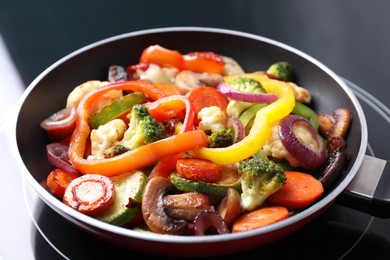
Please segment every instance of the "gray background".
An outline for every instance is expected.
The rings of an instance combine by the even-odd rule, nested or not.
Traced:
[[[110,36],[137,30],[161,27],[180,26],[206,26],[239,30],[264,36],[280,41],[306,52],[332,69],[338,74],[364,88],[388,106],[390,101],[385,93],[389,93],[388,75],[390,71],[390,28],[390,0],[329,0],[325,1],[315,0],[274,1],[254,0],[199,0],[195,1],[175,0],[154,1],[150,0],[135,1],[125,0],[98,1],[94,0],[69,0],[65,1],[53,0],[0,0],[0,30],[24,82],[26,86],[47,67],[67,54],[83,46]]]

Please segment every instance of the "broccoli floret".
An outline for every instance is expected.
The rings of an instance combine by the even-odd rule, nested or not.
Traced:
[[[243,92],[252,93],[265,93],[265,89],[262,87],[261,83],[256,80],[251,78],[239,77],[238,78],[229,83],[229,86],[235,89]]]
[[[241,206],[244,211],[249,211],[254,209],[261,205],[271,194],[282,188],[286,181],[286,176],[282,168],[272,161],[261,156],[253,156],[249,158],[241,161],[237,163],[239,176],[240,174],[242,192],[241,195]]]
[[[262,87],[261,83],[254,79],[250,78],[239,77],[228,84],[230,85],[229,86],[233,88],[242,92],[251,93],[264,93],[266,92],[264,88]],[[243,111],[247,108],[254,104],[252,103],[240,101],[239,101],[232,99],[229,103],[227,107],[227,111],[228,115],[234,116],[238,118]]]
[[[292,68],[290,64],[288,62],[284,61],[280,61],[271,65],[266,72],[266,73],[275,77],[276,79],[284,81],[292,81],[293,75]]]
[[[146,107],[140,104],[135,104],[130,112],[127,116],[130,120],[129,126],[124,135],[124,137],[120,143],[121,144],[131,149],[157,141],[166,137],[166,134],[163,128],[149,113]]]
[[[230,129],[214,129],[206,131],[208,138],[209,143],[208,147],[213,148],[220,148],[229,146],[233,144],[235,135],[235,132],[233,128],[228,128]]]

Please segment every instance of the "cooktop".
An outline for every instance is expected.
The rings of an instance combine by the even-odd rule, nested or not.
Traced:
[[[17,171],[9,153],[10,139],[11,132],[6,117],[1,124],[0,130],[2,147],[0,156],[2,164],[6,166],[0,185],[0,190],[3,210],[0,216],[0,259],[98,259],[105,257],[116,259],[145,256],[139,253],[125,250],[86,233],[62,217],[45,204],[24,179],[21,173]],[[271,244],[231,256],[236,257],[257,256],[278,258],[283,257],[306,259],[365,259],[371,257],[378,259],[387,259],[390,255],[390,219],[381,219],[357,210],[346,207],[336,201],[327,211],[298,231]],[[369,137],[369,143],[366,155],[387,160],[388,155],[383,133],[390,132],[390,110],[364,89],[345,79],[346,83],[353,91],[361,103],[367,118]],[[226,256],[212,257],[218,259]]]

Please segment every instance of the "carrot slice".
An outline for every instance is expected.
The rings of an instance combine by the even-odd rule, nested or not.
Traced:
[[[95,215],[101,213],[114,203],[114,185],[111,179],[105,176],[100,175],[96,174],[86,174],[73,180],[68,186],[64,193],[63,202],[74,209],[79,211],[87,215]]]
[[[226,111],[229,102],[228,98],[216,89],[212,87],[206,86],[200,86],[188,92],[186,96],[192,105],[193,105],[196,117],[195,116],[196,122],[198,122],[197,115],[202,108],[206,107],[215,106],[219,107],[222,111]]]
[[[75,179],[81,175],[78,173],[71,172],[64,170],[60,168],[56,168],[50,172],[46,180],[47,184],[47,185],[52,192],[53,194],[62,199],[64,195],[66,189],[73,179]]]
[[[211,182],[215,182],[220,179],[222,175],[222,171],[220,166],[208,160],[203,159],[189,158],[181,158],[177,160],[176,167],[177,172],[183,177],[190,180],[198,181]]]
[[[285,207],[277,206],[269,206],[252,211],[244,214],[234,221],[232,228],[232,233],[246,231],[256,229],[264,226],[269,225],[287,218],[289,215],[289,211]]]
[[[294,171],[285,171],[286,176],[287,178],[286,183],[283,188],[272,194],[267,200],[270,204],[275,205],[283,206],[290,210],[294,210],[306,208],[318,199],[322,194],[324,190],[321,182],[320,182],[311,175],[306,173]]]

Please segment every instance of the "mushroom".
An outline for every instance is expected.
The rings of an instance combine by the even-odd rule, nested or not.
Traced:
[[[234,189],[229,187],[225,196],[218,205],[217,210],[219,214],[224,220],[227,226],[231,226],[231,225],[236,218],[240,215],[241,211],[241,201],[239,193]]]
[[[188,193],[176,194],[168,195],[163,198],[164,206],[166,211],[169,216],[179,219],[185,219],[189,221],[193,221],[198,213],[205,210],[213,210],[214,208],[210,205],[208,196],[204,194],[197,192],[186,192]]]
[[[191,90],[197,87],[201,86],[205,86],[216,87],[219,83],[223,81],[223,77],[219,74],[213,73],[199,73],[185,70],[178,73],[175,80],[175,84],[177,87],[180,94],[184,95]]]
[[[345,138],[350,126],[352,120],[352,116],[349,110],[345,108],[338,108],[333,112],[333,116],[319,113],[318,115],[319,123],[319,129],[320,133],[326,137],[328,141],[335,136],[339,136]]]
[[[332,152],[331,152],[318,178],[317,178],[323,185],[324,189],[327,189],[341,174],[348,160],[347,154],[345,150],[345,145],[342,145],[338,147]]]
[[[173,187],[169,179],[160,176],[156,176],[148,181],[145,187],[142,200],[142,212],[143,218],[145,222],[151,231],[158,233],[175,235],[179,235],[188,232],[188,221],[184,219],[178,219],[171,217],[173,216],[168,215],[164,204],[164,198]]]

